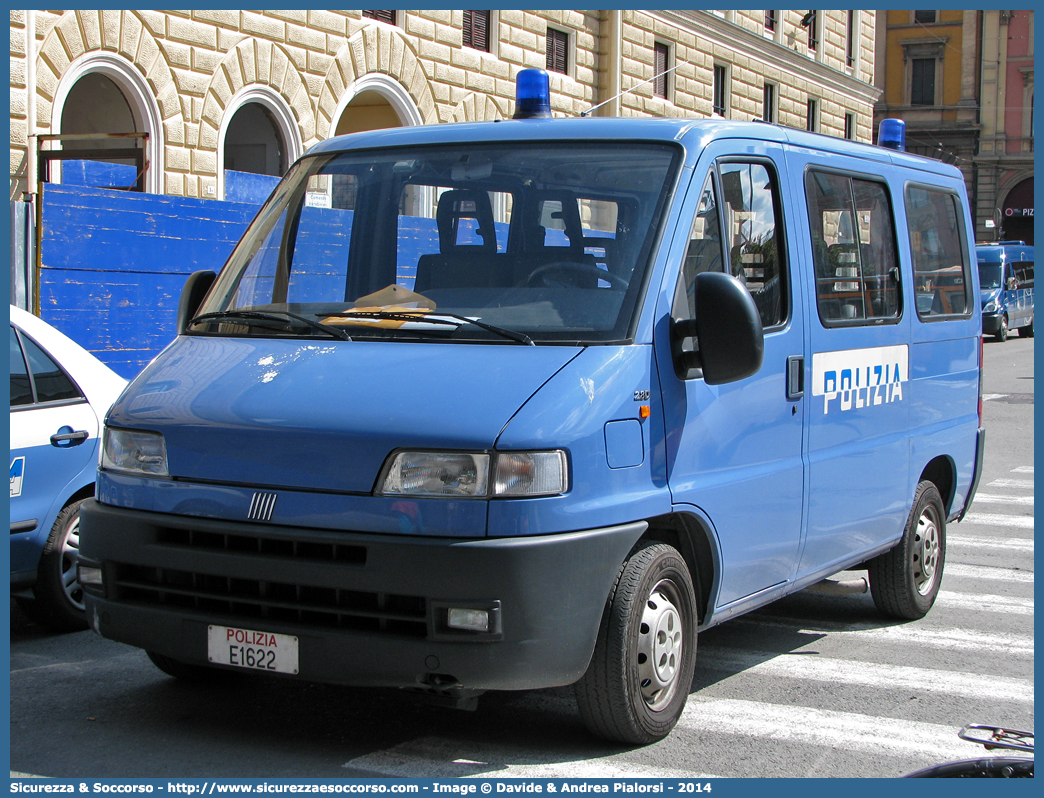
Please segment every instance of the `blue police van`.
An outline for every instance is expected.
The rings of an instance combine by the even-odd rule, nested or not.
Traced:
[[[581,716],[594,734],[634,744],[662,739],[675,726],[692,687],[698,632],[849,569],[867,569],[874,602],[887,617],[916,620],[929,612],[943,581],[947,525],[968,511],[981,467],[981,317],[965,182],[956,168],[903,152],[765,124],[677,119],[549,119],[545,76],[537,73],[513,120],[366,132],[324,141],[293,165],[220,271],[193,274],[181,295],[178,338],[134,380],[107,418],[96,499],[83,508],[80,576],[92,625],[100,635],[145,649],[158,667],[175,677],[200,678],[219,670],[258,670],[313,681],[411,689],[459,706],[471,706],[482,692],[574,685]]]
[[[1000,241],[992,243],[979,243],[976,248],[981,296],[983,332],[1003,343],[1011,330],[1017,330],[1020,337],[1033,337],[1034,308],[1033,297],[1034,263],[1034,248],[1021,241]]]

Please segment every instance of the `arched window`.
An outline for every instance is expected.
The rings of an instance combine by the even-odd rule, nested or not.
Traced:
[[[52,132],[56,134],[103,134],[136,132],[149,134],[145,144],[148,169],[145,174],[145,191],[159,194],[162,190],[163,166],[163,132],[159,108],[149,86],[133,66],[113,53],[87,53],[72,63],[62,77],[55,95],[52,111]],[[137,176],[128,159],[121,159],[111,168],[94,159],[92,163],[93,177],[87,176],[83,168],[52,171],[52,179],[110,186],[134,184]],[[90,141],[63,141],[60,149],[124,149],[142,144],[141,140],[127,139],[95,139]]]
[[[423,119],[412,98],[403,86],[393,78],[379,73],[369,73],[356,80],[343,94],[334,115],[334,127],[335,135],[371,130],[423,124]]]
[[[301,154],[303,149],[297,124],[289,108],[281,96],[267,86],[248,86],[240,91],[230,102],[225,112],[219,134],[219,163],[218,168],[219,198],[234,201],[261,202],[278,180]]]

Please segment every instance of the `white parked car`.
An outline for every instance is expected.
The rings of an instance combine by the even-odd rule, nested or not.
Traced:
[[[29,312],[10,306],[10,449],[11,593],[31,618],[52,628],[66,630],[86,628],[82,591],[77,580],[79,509],[83,500],[93,495],[102,419],[126,385],[125,380],[72,340]]]

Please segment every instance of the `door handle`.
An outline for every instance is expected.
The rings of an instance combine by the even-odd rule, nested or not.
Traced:
[[[60,448],[68,448],[82,444],[89,437],[89,433],[85,430],[79,430],[81,431],[59,432],[49,437],[51,445]],[[62,429],[68,429],[67,427]]]
[[[786,396],[788,400],[795,400],[801,398],[804,393],[804,360],[803,356],[788,356],[787,361],[787,377]]]

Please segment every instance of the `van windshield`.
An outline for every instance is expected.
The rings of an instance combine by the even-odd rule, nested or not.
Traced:
[[[549,141],[388,149],[322,154],[300,160],[271,196],[232,254],[187,332],[201,334],[310,337],[325,334],[356,339],[482,341],[505,343],[594,343],[626,340],[633,332],[633,319],[669,192],[675,181],[681,151],[672,144]]]
[[[1002,271],[1001,264],[988,264],[980,263],[978,267],[980,279],[980,290],[994,290],[1001,287]]]

